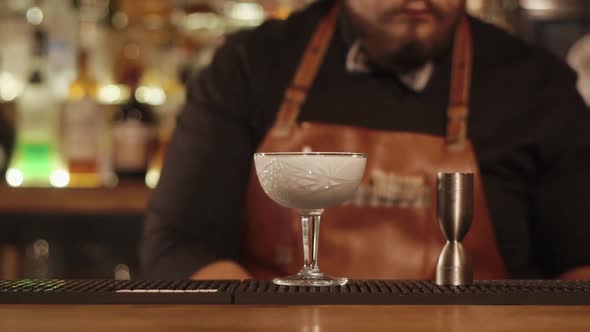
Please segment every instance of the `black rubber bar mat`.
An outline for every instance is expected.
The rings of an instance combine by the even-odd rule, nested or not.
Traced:
[[[515,281],[479,281],[469,286],[438,286],[431,282],[418,281],[354,280],[341,287],[293,287],[277,286],[268,281],[249,280],[245,281],[152,281],[78,280],[26,280],[0,281],[0,303],[7,304],[176,304],[260,304],[297,305],[379,305],[383,304],[422,305],[456,304],[473,305],[590,305],[590,281],[553,281],[543,280]]]
[[[25,279],[12,281],[0,280],[0,303],[5,304],[231,304],[233,291],[239,286],[239,281],[193,281],[189,280],[167,281],[126,281],[104,280],[58,280],[54,279],[42,280],[33,280]]]
[[[478,281],[469,286],[440,286],[428,281],[384,281],[377,280],[369,281],[355,280],[342,287],[292,287],[278,286],[269,281],[244,281],[234,293],[234,304],[276,304],[299,305],[332,305],[336,304],[361,305],[439,305],[443,304],[480,305],[590,305],[590,282],[584,281],[533,281]]]

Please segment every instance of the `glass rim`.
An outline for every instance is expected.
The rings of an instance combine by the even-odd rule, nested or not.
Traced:
[[[270,156],[304,156],[308,155],[315,156],[345,156],[350,157],[367,158],[367,154],[363,153],[347,152],[260,152],[258,153],[254,153],[254,157],[263,156],[267,155]]]

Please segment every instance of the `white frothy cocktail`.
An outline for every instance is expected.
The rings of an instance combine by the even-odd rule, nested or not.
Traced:
[[[275,202],[285,207],[297,209],[301,215],[304,255],[304,265],[302,270],[296,275],[284,278],[277,278],[273,280],[276,284],[292,286],[324,286],[343,285],[347,282],[347,278],[336,278],[327,276],[321,273],[317,265],[317,254],[318,250],[320,217],[324,209],[344,202],[352,197],[363,177],[366,164],[366,155],[359,153],[339,153],[304,152],[300,153],[258,153],[254,155],[254,162],[259,181],[264,192]]]

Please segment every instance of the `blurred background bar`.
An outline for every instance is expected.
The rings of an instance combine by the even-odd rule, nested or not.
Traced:
[[[209,64],[216,49],[228,34],[241,29],[252,29],[268,19],[283,19],[314,0],[0,0],[0,278],[139,278],[136,254],[142,219],[151,191],[157,184],[165,150],[175,123],[175,117],[184,103],[186,82]],[[566,60],[579,74],[579,90],[590,103],[590,28],[590,2],[572,0],[466,0],[472,14],[533,43],[538,43]]]

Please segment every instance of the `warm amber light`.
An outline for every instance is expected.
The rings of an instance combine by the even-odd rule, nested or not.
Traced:
[[[123,85],[109,84],[100,87],[97,94],[97,99],[100,103],[105,104],[121,104],[127,100],[130,95],[129,88]]]
[[[149,169],[147,173],[145,179],[146,186],[152,189],[156,188],[157,185],[159,181],[160,174],[160,170],[156,169]]]
[[[158,106],[164,104],[166,100],[166,94],[164,90],[160,87],[154,86],[141,86],[137,88],[135,94],[135,98],[140,102],[154,106]]]

